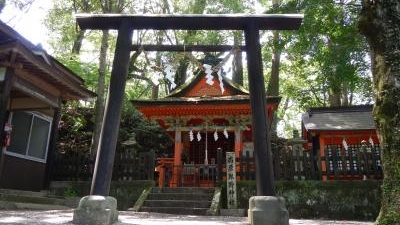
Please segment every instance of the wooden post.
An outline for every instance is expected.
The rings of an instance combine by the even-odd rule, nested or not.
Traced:
[[[320,170],[322,174],[322,176],[321,176],[323,181],[327,181],[328,177],[328,172],[327,165],[329,162],[325,153],[325,135],[321,133],[319,137],[319,139],[320,147],[319,145],[321,159]]]
[[[132,35],[133,31],[130,27],[128,21],[122,21],[118,33],[115,52],[112,69],[108,96],[106,104],[104,117],[100,137],[100,142],[97,154],[95,167],[91,189],[91,195],[97,195],[108,196],[110,188],[115,153],[119,128],[121,112],[129,63],[130,55],[130,47],[132,43]]]
[[[261,47],[259,42],[260,38],[259,33],[259,29],[253,24],[249,24],[245,31],[245,40],[247,48],[246,52],[248,72],[250,99],[252,118],[252,131],[254,146],[254,156],[256,172],[256,176],[257,196],[276,196],[274,185],[273,171],[269,138],[267,131],[268,126],[267,122],[267,118],[265,89],[262,65]]]
[[[176,127],[175,134],[175,141],[174,156],[172,184],[173,187],[177,187],[180,186],[180,182],[182,167],[183,169],[182,162],[182,156],[181,158],[183,148],[182,137],[182,132],[180,126],[178,127]]]
[[[60,100],[59,105],[59,107],[54,109],[52,124],[50,135],[49,147],[48,148],[47,158],[45,176],[44,185],[43,183],[44,189],[48,189],[50,186],[50,182],[52,177],[52,173],[54,166],[54,161],[56,154],[56,144],[58,137],[58,127],[61,117],[61,111],[62,105]]]
[[[222,182],[223,178],[222,180],[223,174],[222,174],[223,172],[222,163],[223,161],[222,156],[223,158],[222,152],[222,148],[217,148],[217,181],[218,183]]]
[[[234,146],[235,154],[236,158],[239,158],[240,156],[240,154],[242,150],[242,133],[239,126],[238,125],[234,132],[235,137],[235,141]]]
[[[8,118],[8,102],[10,98],[10,94],[13,82],[14,71],[12,69],[8,68],[6,69],[5,70],[4,79],[2,82],[2,93],[0,93],[0,142],[1,146],[0,155],[0,176],[1,176],[3,168],[4,155],[3,152],[3,143],[2,143],[5,137],[6,133],[4,130],[5,123],[7,122]]]

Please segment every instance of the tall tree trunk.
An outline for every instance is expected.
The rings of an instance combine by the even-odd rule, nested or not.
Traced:
[[[349,93],[348,83],[345,81],[344,80],[342,87],[342,95],[341,106],[349,106],[349,100],[348,93],[349,95],[348,91]]]
[[[279,96],[279,75],[281,50],[280,47],[280,39],[279,32],[277,31],[273,31],[273,55],[271,71],[271,75],[268,84],[267,91],[267,95],[270,96]],[[270,125],[270,131],[269,133],[273,136],[277,137],[277,132],[278,118],[276,113],[274,113],[271,124]],[[281,0],[273,0],[273,10],[274,12],[278,10],[280,3],[281,5]]]
[[[273,37],[274,47],[272,63],[270,80],[269,81],[267,91],[267,95],[270,96],[279,96],[279,73],[280,61],[281,51],[279,45],[279,35],[278,31],[273,31]],[[277,137],[277,130],[279,119],[276,113],[274,113],[272,119],[270,127],[270,132],[268,133],[271,133],[272,137]]]
[[[159,95],[160,84],[155,84],[152,82],[148,84],[151,85],[152,85],[152,89],[151,96],[152,99],[158,99]],[[161,68],[162,66],[161,55],[162,57],[161,52],[157,52],[156,54],[155,63],[158,68]],[[161,45],[163,41],[163,34],[165,34],[161,31],[158,31],[157,34],[157,45]],[[166,6],[167,5],[164,5],[164,9]],[[165,93],[168,94],[168,92]],[[166,85],[168,85],[167,83]],[[168,88],[167,90],[169,90]]]
[[[109,30],[103,30],[102,38],[101,42],[99,62],[99,68],[98,72],[99,72],[97,87],[96,93],[97,95],[95,106],[95,118],[94,131],[92,137],[92,142],[90,151],[94,156],[97,152],[100,136],[104,112],[105,90],[105,77],[107,69],[107,53],[109,45],[108,43],[109,37]]]
[[[85,30],[79,30],[76,32],[78,32],[75,38],[72,49],[72,53],[75,54],[79,54],[81,49],[83,38],[84,40]]]
[[[189,65],[190,60],[186,59],[188,58],[182,58],[184,59],[180,60],[178,68],[175,74],[175,82],[178,87],[183,84],[185,83],[187,76],[187,69]],[[197,14],[201,14],[204,12],[207,2],[206,0],[197,0],[192,2],[190,7],[191,11],[190,13]],[[191,38],[192,40],[195,35],[196,37],[197,31],[195,30],[188,30],[186,34],[183,39],[183,44],[194,44],[196,43],[191,43]]]
[[[85,30],[80,30],[76,25],[76,29],[77,35],[76,33],[75,39],[73,43],[72,50],[71,52],[74,54],[79,54],[81,49],[83,39],[86,32]],[[78,2],[79,1],[75,0],[73,2],[73,9],[74,13],[83,12],[87,12],[88,14],[91,10],[91,6],[88,0],[80,0],[78,4]]]
[[[375,98],[374,115],[380,140],[382,167],[384,176],[382,188],[382,200],[380,213],[375,224],[384,225],[398,225],[400,221],[400,117],[400,30],[400,1],[396,0],[362,0],[362,10],[359,19],[359,28],[361,33],[365,35],[370,45]]]
[[[96,93],[97,95],[95,107],[95,121],[94,130],[92,138],[92,142],[90,152],[94,155],[96,154],[100,140],[101,126],[102,128],[103,120],[105,103],[105,96],[106,90],[105,81],[107,69],[107,57],[109,46],[109,30],[102,30],[102,37],[100,49],[99,64],[99,73]],[[103,13],[110,13],[114,12],[117,13],[121,13],[125,3],[126,2],[122,0],[117,2],[110,0],[101,1],[101,5]],[[89,5],[87,1],[83,1]]]
[[[280,61],[281,51],[279,45],[279,35],[278,31],[274,31],[273,34],[273,43],[274,48],[273,51],[273,55],[271,71],[271,75],[269,81],[267,90],[267,94],[270,96],[279,96],[279,73]]]
[[[234,57],[232,63],[232,80],[236,83],[242,85],[243,85],[243,61],[242,52],[240,51],[236,51],[233,56]],[[234,31],[234,45],[237,46],[241,45],[243,40],[242,33],[243,32]]]
[[[330,88],[328,94],[328,96],[329,106],[333,107],[337,107],[341,106],[341,93],[337,91],[336,91],[332,88]]]

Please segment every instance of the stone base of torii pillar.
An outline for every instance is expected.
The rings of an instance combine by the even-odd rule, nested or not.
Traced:
[[[118,221],[117,201],[114,197],[108,196],[93,195],[89,195],[84,197],[80,200],[78,208],[74,210],[73,217],[73,223],[80,225],[109,225],[114,223]]]
[[[285,202],[283,197],[269,196],[254,196],[249,199],[248,219],[251,225],[289,225],[289,214],[285,206]]]

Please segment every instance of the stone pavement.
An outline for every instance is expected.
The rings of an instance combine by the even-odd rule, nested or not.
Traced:
[[[114,225],[194,225],[249,225],[246,217],[198,216],[176,215],[140,212],[140,213],[128,211],[120,211],[119,222]],[[72,210],[61,210],[39,211],[28,211],[20,210],[16,211],[8,210],[2,210],[0,213],[0,224],[21,225],[48,225],[57,224],[72,225],[72,217],[73,213]],[[317,220],[304,220],[290,219],[290,225],[372,225],[374,222],[339,221]]]

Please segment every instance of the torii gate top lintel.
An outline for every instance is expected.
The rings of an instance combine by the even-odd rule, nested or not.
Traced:
[[[127,21],[132,29],[143,29],[166,30],[170,29],[181,30],[244,30],[251,25],[255,26],[258,30],[297,30],[300,26],[303,19],[303,14],[76,14],[75,17],[81,29],[98,29],[102,30],[113,29],[117,30],[120,28],[122,21]]]
[[[118,34],[109,87],[109,92],[105,112],[92,183],[91,194],[107,196],[109,194],[116,146],[123,99],[132,43],[133,29],[144,30],[148,29],[161,30],[173,29],[178,30],[244,30],[247,56],[247,64],[249,84],[251,112],[252,116],[252,129],[255,157],[254,157],[256,172],[257,195],[266,196],[275,196],[274,181],[268,130],[267,121],[266,103],[261,51],[259,30],[297,30],[300,26],[304,16],[297,14],[290,15],[262,14],[247,15],[239,14],[212,14],[182,15],[170,14],[156,15],[152,14],[144,15],[104,14],[80,14],[75,17],[81,29],[118,30]]]

